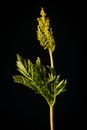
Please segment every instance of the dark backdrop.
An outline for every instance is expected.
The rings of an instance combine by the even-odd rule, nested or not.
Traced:
[[[54,33],[54,37],[56,42],[56,49],[54,53],[54,65],[56,70],[58,74],[60,74],[62,78],[67,78],[68,82],[67,87],[67,91],[61,95],[57,97],[56,103],[54,107],[54,120],[55,130],[60,129],[58,130],[71,129],[77,129],[81,128],[84,130],[85,120],[85,108],[86,102],[85,85],[85,59],[86,51],[85,53],[86,35],[86,9],[85,4],[79,3],[63,3],[60,5],[54,2],[52,3],[47,2],[44,4],[36,1],[32,3],[34,4],[29,4],[28,8],[26,7],[12,3],[6,3],[1,4],[0,19],[0,30],[1,34],[0,43],[0,121],[0,126],[9,128],[14,129],[12,128],[35,130],[49,130],[49,107],[45,100],[40,96],[35,94],[28,88],[22,85],[14,84],[13,81],[12,76],[17,73],[16,68],[16,53],[19,53],[22,57],[26,58],[30,58],[34,63],[37,56],[40,56],[43,64],[49,64],[48,52],[43,50],[44,49],[40,46],[36,36],[37,24],[37,17],[39,17],[40,9],[42,6],[50,19],[50,23]]]

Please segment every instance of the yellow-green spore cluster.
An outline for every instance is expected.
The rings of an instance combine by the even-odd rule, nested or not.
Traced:
[[[46,18],[46,13],[45,13],[43,8],[42,7],[40,13],[41,17],[39,18],[37,18],[38,23],[37,30],[37,39],[40,41],[40,45],[44,47],[44,49],[47,49],[52,52],[55,50],[55,41],[53,35],[52,28],[50,26],[49,18]]]

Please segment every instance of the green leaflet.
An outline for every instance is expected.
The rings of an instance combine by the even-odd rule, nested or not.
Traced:
[[[46,100],[49,105],[54,105],[54,104],[56,100],[56,96],[63,92],[65,89],[66,84],[66,80],[64,81],[65,80],[60,81],[60,76],[56,76],[55,70],[53,68],[49,67],[46,68],[44,65],[42,65],[39,57],[37,58],[35,64],[33,64],[28,58],[27,60],[22,58],[18,53],[17,56],[17,62],[16,60],[17,69],[20,73],[20,75],[17,75],[13,76],[14,82],[20,83],[28,87],[34,91],[34,92],[43,96]]]

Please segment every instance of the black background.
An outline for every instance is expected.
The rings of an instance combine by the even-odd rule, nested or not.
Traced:
[[[23,128],[25,130],[27,129],[32,130],[50,130],[49,121],[49,107],[45,100],[40,96],[35,94],[28,88],[22,85],[14,84],[13,81],[12,76],[17,73],[16,68],[16,54],[19,53],[22,57],[26,58],[30,58],[34,63],[37,56],[40,56],[43,64],[49,64],[49,59],[48,52],[43,50],[44,49],[40,46],[36,36],[37,24],[37,19],[40,15],[40,10],[42,6],[50,19],[50,23],[53,30],[56,43],[56,49],[54,53],[54,65],[56,70],[58,74],[60,74],[62,78],[67,78],[68,82],[67,87],[67,91],[61,95],[57,97],[56,103],[54,107],[54,120],[55,130],[60,129],[58,130],[71,129],[77,129],[81,128],[84,130],[85,124],[85,107],[86,103],[85,84],[85,73],[86,41],[86,10],[85,3],[64,3],[60,4],[56,2],[47,2],[45,3],[35,1],[28,5],[28,7],[24,7],[23,3],[18,5],[17,3],[5,3],[1,4],[0,17],[0,31],[1,35],[0,42],[0,121],[0,127],[5,128],[3,127],[14,129],[19,129]]]

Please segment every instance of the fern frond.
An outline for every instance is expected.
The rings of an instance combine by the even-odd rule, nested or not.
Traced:
[[[46,14],[43,9],[42,7],[40,13],[41,17],[37,19],[38,23],[37,30],[37,38],[40,42],[40,45],[44,47],[44,49],[48,49],[49,51],[51,66],[48,66],[48,64],[45,68],[44,64],[43,66],[40,59],[38,56],[35,62],[35,64],[31,62],[31,60],[30,59],[26,59],[22,58],[18,53],[17,55],[17,59],[16,64],[18,72],[19,70],[20,75],[15,75],[13,76],[14,82],[16,82],[24,85],[28,87],[34,91],[34,92],[39,94],[43,96],[46,100],[49,105],[52,106],[54,105],[56,100],[56,96],[60,94],[66,90],[66,88],[67,80],[62,80],[60,79],[60,75],[56,75],[56,72],[54,68],[52,53],[55,49],[55,41],[53,35],[52,28],[50,27],[49,18],[46,18]]]
[[[17,59],[16,66],[17,64],[17,69],[20,73],[22,75],[17,75],[13,76],[14,82],[20,83],[28,87],[33,90],[34,90],[34,92],[41,95],[45,98],[49,105],[54,105],[56,98],[57,94],[58,95],[65,90],[66,82],[67,81],[62,80],[61,82],[60,79],[60,75],[56,76],[56,74],[54,68],[52,68],[48,66],[47,65],[47,69],[43,64],[42,66],[41,61],[39,57],[38,56],[34,65],[30,60],[31,59],[26,59],[22,58],[18,53],[17,55]]]

